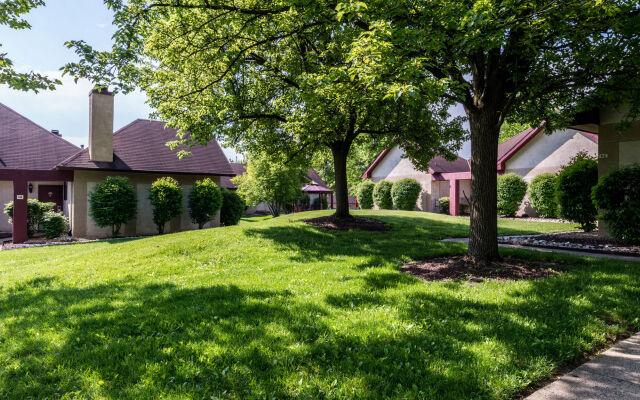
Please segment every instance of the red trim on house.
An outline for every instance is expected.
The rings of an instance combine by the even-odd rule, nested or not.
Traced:
[[[533,138],[540,132],[541,132],[544,127],[544,121],[540,126],[534,129],[529,133],[500,159],[499,158],[497,167],[498,171],[503,171],[505,168],[505,162],[509,159],[517,152],[523,147]]]
[[[599,138],[598,134],[591,133],[589,132],[581,131],[580,133],[586,136],[591,139],[595,142],[598,143]]]
[[[382,160],[391,150],[391,148],[382,151],[377,157],[374,161],[367,169],[362,176],[363,179],[370,179],[373,171]]]
[[[447,173],[440,173],[432,174],[432,181],[438,181],[459,180],[470,180],[471,178],[471,174],[470,170],[465,172]]]
[[[74,175],[73,171],[43,170],[27,170],[5,169],[0,169],[0,180],[9,181],[13,181],[13,197],[14,205],[12,229],[12,243],[23,243],[28,239],[27,230],[27,213],[28,181],[73,181]]]

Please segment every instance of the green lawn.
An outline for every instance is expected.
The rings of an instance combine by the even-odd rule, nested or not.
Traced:
[[[640,264],[504,250],[505,254],[542,259],[571,261],[575,266],[562,276],[537,281],[503,282],[423,282],[398,272],[401,261],[464,253],[464,244],[438,242],[446,236],[466,236],[468,220],[420,212],[357,212],[382,219],[394,226],[391,232],[327,232],[306,226],[298,220],[327,213],[315,212],[270,219],[246,219],[238,226],[146,238],[0,252],[0,398],[208,399],[213,398],[365,398],[504,399],[512,397],[529,384],[551,376],[558,367],[586,351],[601,347],[609,335],[640,328]],[[508,221],[500,221],[501,234],[565,231],[568,225]]]

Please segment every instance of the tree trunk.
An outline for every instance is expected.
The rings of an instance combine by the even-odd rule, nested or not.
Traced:
[[[468,255],[474,264],[484,265],[500,258],[498,249],[497,234],[497,150],[500,125],[497,112],[484,109],[471,112],[467,112],[470,124],[471,140],[471,207],[470,230]]]
[[[331,149],[334,163],[335,179],[335,185],[336,203],[334,217],[342,219],[351,218],[349,211],[348,189],[347,180],[347,157],[350,149],[351,141],[343,141],[341,142],[336,142],[331,145]]]

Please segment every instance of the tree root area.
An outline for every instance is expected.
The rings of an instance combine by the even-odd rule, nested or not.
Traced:
[[[326,216],[305,220],[304,222],[312,226],[330,230],[347,231],[352,229],[356,229],[366,231],[387,231],[391,230],[390,226],[380,221],[374,219],[358,217],[342,218],[337,218],[334,216]]]

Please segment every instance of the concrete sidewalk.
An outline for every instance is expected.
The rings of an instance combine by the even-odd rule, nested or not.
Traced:
[[[640,332],[630,338],[621,342],[597,357],[527,397],[526,400],[597,400],[620,399],[640,399]]]

